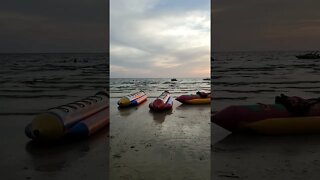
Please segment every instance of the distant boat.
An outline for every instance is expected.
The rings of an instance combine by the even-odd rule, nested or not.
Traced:
[[[306,54],[300,55],[295,56],[299,59],[320,59],[320,56],[317,51],[315,52],[311,52]]]
[[[178,80],[174,78],[172,79],[170,80],[172,81],[176,81]]]
[[[212,80],[209,78],[205,78],[202,80]]]

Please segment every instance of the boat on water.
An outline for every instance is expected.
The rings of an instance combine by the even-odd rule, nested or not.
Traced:
[[[172,79],[170,80],[172,81],[176,81],[178,80],[174,78]]]
[[[299,59],[320,59],[320,53],[319,55],[317,50],[316,52],[312,52],[305,54],[295,56]]]

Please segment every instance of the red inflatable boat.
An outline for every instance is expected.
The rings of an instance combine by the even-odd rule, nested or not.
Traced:
[[[168,110],[172,109],[173,104],[173,100],[168,91],[164,91],[160,96],[151,103],[149,104],[149,108],[154,111],[161,111]]]
[[[280,104],[256,104],[254,105],[246,105],[230,106],[224,109],[213,115],[212,122],[232,132],[253,132],[263,134],[297,134],[316,133],[320,133],[320,105],[313,106],[304,116],[297,116],[288,111],[287,108]]]
[[[197,94],[183,95],[182,95],[176,98],[176,100],[184,104],[210,104],[211,100],[211,93],[199,92],[195,93]]]

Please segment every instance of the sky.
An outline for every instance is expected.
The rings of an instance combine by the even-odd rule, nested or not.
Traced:
[[[0,22],[1,26],[0,31],[0,53],[28,53],[51,52],[107,52],[109,43],[108,34],[108,22],[109,9],[107,0],[56,0],[52,1],[46,0],[30,0],[26,1],[16,0],[2,0],[0,8]]]
[[[212,21],[212,51],[252,51],[285,50],[320,50],[320,13],[319,9],[320,5],[320,1],[310,0],[223,0],[212,0],[212,11],[213,16]]]
[[[110,0],[110,72],[111,78],[126,78],[130,77],[137,78],[168,78],[191,77],[210,77],[210,0],[129,0]]]

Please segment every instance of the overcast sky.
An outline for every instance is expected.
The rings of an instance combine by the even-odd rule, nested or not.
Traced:
[[[174,78],[181,77],[210,77],[210,0],[118,0],[111,0],[110,5],[110,59],[111,77],[170,77]]]
[[[213,0],[213,18],[212,51],[254,50],[320,50],[320,1],[310,0],[226,0]]]
[[[108,16],[108,0],[56,0],[52,1],[46,0],[2,0],[0,8],[0,53],[17,52],[107,52],[108,40],[108,28],[107,24]]]

